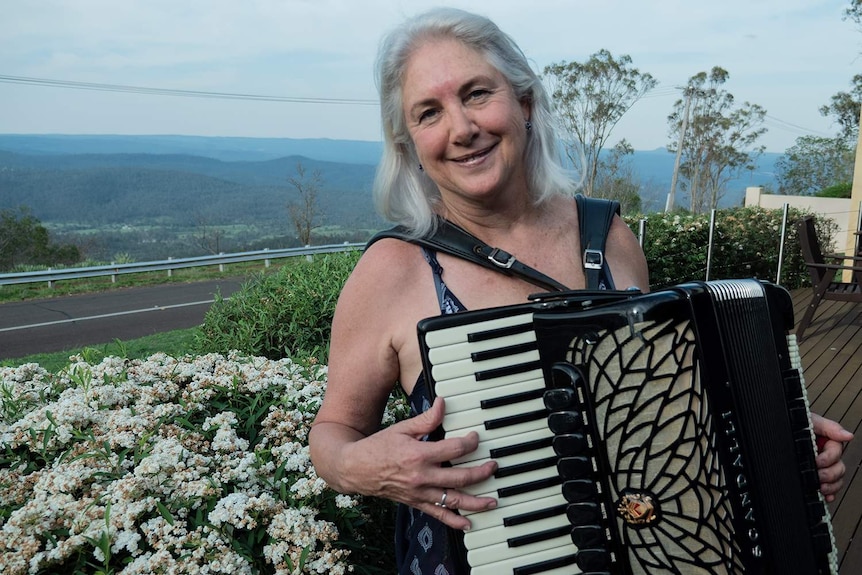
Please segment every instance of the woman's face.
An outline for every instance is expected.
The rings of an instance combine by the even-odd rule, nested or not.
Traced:
[[[445,202],[460,198],[480,202],[527,192],[523,158],[528,135],[524,124],[529,118],[529,106],[517,100],[506,78],[485,60],[482,54],[453,39],[440,39],[426,42],[413,52],[407,63],[402,86],[405,120],[421,164],[426,173],[438,186]]]

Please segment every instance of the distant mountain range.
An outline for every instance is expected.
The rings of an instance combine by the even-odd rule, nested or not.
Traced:
[[[204,217],[213,222],[286,222],[286,205],[293,191],[287,179],[296,175],[296,166],[301,163],[307,175],[318,169],[324,181],[319,198],[324,223],[349,227],[379,227],[385,224],[373,212],[370,195],[374,172],[381,153],[381,142],[312,139],[236,138],[179,136],[57,135],[0,135],[0,209],[29,205],[34,215],[47,224],[112,225],[121,224],[188,225],[190,219]],[[674,157],[665,149],[634,152],[631,167],[643,183],[643,204],[646,211],[662,210],[672,175]],[[732,182],[722,204],[739,205],[747,185],[774,185],[773,166],[780,154],[764,154],[754,176]]]

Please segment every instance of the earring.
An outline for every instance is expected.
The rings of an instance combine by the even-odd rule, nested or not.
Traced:
[[[420,172],[424,172],[424,168],[421,163],[418,166],[418,168]]]
[[[525,122],[525,127],[527,132],[531,132],[533,126],[531,122],[529,120]]]

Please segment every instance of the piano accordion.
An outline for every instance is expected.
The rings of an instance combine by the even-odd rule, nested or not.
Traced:
[[[496,475],[464,491],[498,498],[496,509],[468,514],[474,527],[463,536],[472,575],[567,575],[575,573],[629,575],[837,574],[837,560],[829,513],[820,492],[814,458],[816,449],[798,350],[792,335],[792,303],[785,289],[755,279],[688,283],[648,294],[625,292],[575,292],[534,296],[529,303],[429,318],[418,323],[424,370],[432,395],[446,398],[446,415],[436,438],[479,432],[479,449],[450,465],[475,465],[492,458],[499,463]]]

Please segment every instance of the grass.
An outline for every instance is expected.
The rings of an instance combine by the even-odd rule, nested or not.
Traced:
[[[93,345],[57,352],[36,354],[20,358],[7,359],[0,361],[0,366],[16,366],[28,363],[37,363],[50,372],[56,372],[68,365],[70,356],[80,354],[89,362],[97,362],[108,356],[116,356],[132,359],[144,359],[157,352],[163,352],[171,356],[178,357],[185,355],[193,348],[194,339],[199,327],[190,328],[161,333],[126,341],[116,340],[110,343]]]
[[[244,262],[225,265],[223,272],[216,266],[175,269],[169,278],[165,271],[117,275],[114,283],[110,276],[90,278],[72,279],[55,282],[52,288],[45,282],[0,286],[0,303],[36,299],[43,299],[77,294],[101,292],[124,288],[157,285],[169,283],[184,283],[212,279],[245,276],[265,270],[264,261]],[[273,262],[271,270],[277,266],[288,264],[292,258],[282,260]]]

